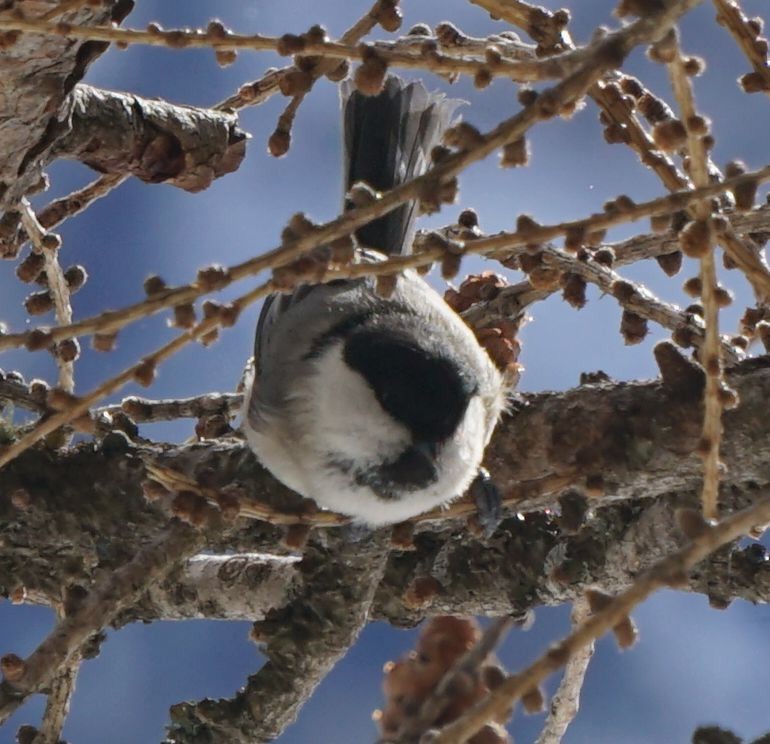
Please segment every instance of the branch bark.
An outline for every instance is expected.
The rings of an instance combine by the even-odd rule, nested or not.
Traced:
[[[330,549],[319,541],[309,546],[297,567],[299,580],[292,601],[268,614],[265,620],[255,624],[254,634],[258,640],[264,636],[268,642],[266,649],[267,662],[232,699],[202,701],[196,704],[183,703],[172,708],[172,722],[166,743],[189,744],[194,741],[234,744],[272,741],[295,719],[299,710],[320,682],[350,647],[367,621],[372,600],[383,573],[387,555],[387,531],[380,531],[362,540],[347,534]]]
[[[214,179],[236,170],[244,158],[247,136],[238,126],[235,114],[146,99],[135,95],[102,90],[80,83],[71,93],[71,130],[52,148],[51,159],[62,158],[79,160],[100,173],[130,173],[146,183],[167,183],[191,192],[206,189]]]
[[[80,42],[58,37],[27,34],[17,36],[14,43],[8,45],[0,56],[0,141],[4,142],[0,156],[0,212],[12,207],[40,181],[44,164],[49,161],[52,149],[69,128],[69,120],[72,104],[71,91],[83,76],[90,63],[107,49],[108,43],[92,41]],[[133,0],[107,0],[97,6],[87,5],[77,9],[75,14],[66,18],[83,24],[121,22],[134,6]],[[11,18],[14,10],[0,10],[0,19]]]
[[[449,520],[417,525],[416,551],[392,554],[372,614],[400,625],[412,625],[425,615],[445,612],[500,614],[570,600],[582,586],[593,581],[613,590],[622,587],[639,567],[682,544],[672,516],[675,506],[695,504],[701,480],[698,458],[691,454],[700,434],[699,391],[669,390],[661,382],[588,384],[561,394],[528,395],[500,426],[488,451],[487,464],[505,495],[525,518],[510,517],[483,550],[461,523]],[[263,470],[242,442],[230,439],[180,447],[130,442],[120,435],[110,435],[98,449],[89,444],[60,454],[39,447],[26,453],[0,472],[0,545],[0,587],[6,596],[22,585],[35,594],[57,602],[68,584],[90,585],[96,569],[114,569],[135,553],[137,544],[157,537],[165,518],[158,507],[143,501],[144,456],[194,477],[211,479],[214,488],[238,482],[251,499],[269,503],[284,512],[297,508],[300,500]],[[725,414],[724,458],[728,467],[719,500],[724,511],[751,503],[756,490],[770,484],[770,439],[767,420],[757,415],[770,394],[770,361],[759,359],[741,363],[727,378],[742,398],[740,407]],[[210,570],[206,582],[177,573],[114,620],[119,624],[141,619],[199,616],[204,606],[212,617],[247,585],[255,588],[263,584],[245,568],[242,579]],[[730,571],[725,556],[715,558],[693,577],[691,588],[725,600],[737,596],[765,602],[770,594],[770,572],[739,551],[732,554]],[[596,514],[575,536],[562,531],[552,514],[532,513],[545,506],[558,507],[557,494],[532,496],[528,485],[552,477],[579,485],[599,473],[604,480],[604,493],[588,502]],[[212,551],[277,552],[280,529],[264,522],[240,520],[208,545]],[[430,572],[445,588],[429,608],[408,610],[401,599],[413,578]],[[264,577],[283,576],[286,587],[292,587],[294,566],[277,562]],[[337,540],[338,530],[318,530],[313,540]],[[252,608],[233,604],[235,616],[253,618]],[[221,594],[221,603],[211,607],[206,600],[208,590]],[[177,580],[194,592],[174,595]],[[9,498],[18,489],[26,490],[28,501]],[[280,602],[280,595],[269,594],[269,603]],[[216,581],[216,589],[203,590],[209,581]]]
[[[204,540],[195,529],[184,523],[175,521],[163,530],[159,538],[137,551],[134,557],[111,574],[104,576],[98,581],[79,607],[59,622],[49,636],[20,664],[20,673],[11,678],[6,677],[0,687],[0,724],[4,722],[25,698],[47,686],[63,667],[71,661],[93,634],[102,630],[123,608],[132,604],[152,582],[161,578],[181,559],[200,549]]]

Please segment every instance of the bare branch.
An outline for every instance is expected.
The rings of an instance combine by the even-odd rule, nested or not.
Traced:
[[[69,218],[78,214],[86,209],[95,201],[104,197],[128,178],[128,173],[115,173],[103,175],[83,188],[73,192],[64,197],[52,201],[39,212],[38,218],[43,228],[50,229],[57,226]]]
[[[220,316],[216,315],[201,321],[192,328],[176,337],[115,376],[103,382],[90,392],[81,397],[74,398],[58,412],[39,422],[36,427],[9,445],[0,449],[0,468],[49,434],[85,414],[96,403],[122,387],[132,379],[148,386],[154,377],[157,366],[194,340],[201,339],[214,332],[223,321]],[[230,306],[237,316],[243,309],[267,294],[269,290],[267,285],[262,285],[233,301]]]
[[[47,384],[40,388],[40,395],[37,390],[33,391],[21,378],[13,373],[7,375],[0,373],[0,401],[6,401],[25,409],[39,413],[44,413],[47,409],[45,398],[45,394],[48,388]]]
[[[715,220],[714,225],[717,239],[722,246],[725,252],[739,269],[743,272],[753,289],[758,303],[766,305],[770,303],[770,270],[760,252],[756,247],[752,248],[738,233],[730,223],[724,220]]]
[[[80,84],[71,93],[71,131],[57,142],[51,154],[52,158],[77,159],[101,173],[112,174],[130,174],[148,183],[167,183],[195,193],[207,188],[213,180],[237,169],[245,154],[247,135],[239,128],[234,114],[186,106],[174,105],[129,94],[106,91]]]
[[[565,665],[564,674],[558,689],[551,702],[548,718],[535,744],[560,744],[569,726],[577,714],[579,709],[580,694],[587,669],[594,652],[594,643],[590,643],[574,653]],[[578,626],[584,622],[590,614],[588,604],[584,597],[579,597],[573,604],[571,618],[573,626]]]
[[[701,462],[691,454],[700,436],[702,383],[683,381],[681,387],[652,383],[589,384],[565,393],[526,396],[497,429],[485,460],[512,512],[526,513],[556,505],[558,493],[568,486],[591,487],[593,509],[616,502],[666,497],[690,500],[701,487]],[[56,555],[55,566],[64,567],[70,555],[96,555],[91,535],[104,535],[115,547],[116,555],[125,555],[136,538],[114,523],[114,499],[120,494],[121,510],[130,509],[132,524],[144,525],[139,533],[149,539],[159,514],[143,502],[141,483],[147,477],[142,458],[187,476],[180,484],[204,482],[215,491],[234,484],[242,492],[241,507],[243,515],[260,506],[287,514],[286,524],[297,523],[298,499],[261,468],[243,442],[231,439],[177,447],[147,444],[132,445],[120,436],[126,449],[109,454],[116,442],[95,449],[91,443],[51,458],[44,449],[30,451],[0,472],[0,493],[12,494],[21,487],[27,489],[29,506],[25,512],[8,505],[10,520],[0,520],[0,583],[7,586],[24,585],[54,595],[65,578],[46,562]],[[534,597],[542,590],[525,588],[543,583],[543,562],[552,542],[548,516],[542,530],[526,538],[539,548],[522,557],[517,546],[524,523],[498,535],[514,542],[480,551],[475,541],[456,545],[457,554],[438,565],[467,565],[472,572],[456,576],[442,568],[436,576],[447,591],[437,598],[430,612],[481,614],[510,612],[514,597]],[[726,412],[722,456],[728,467],[723,482],[722,504],[745,505],[756,487],[770,486],[770,446],[762,418],[755,416],[770,395],[770,378],[766,360],[750,360],[737,366],[727,377],[743,401],[739,408]],[[635,546],[621,523],[598,524],[597,541],[619,530],[631,555],[659,555],[678,543],[663,536],[675,531],[671,509],[660,511]],[[589,548],[581,541],[566,563],[581,576],[615,571],[615,588],[633,562],[624,551],[604,565],[605,547]],[[756,601],[768,598],[767,572],[738,571],[736,560],[722,566],[716,585],[723,587],[727,598],[738,594]],[[271,525],[249,520],[249,536],[233,538],[226,545],[231,550],[254,551],[274,550],[277,538]],[[473,504],[461,501],[447,513],[437,512],[417,529],[438,530],[450,518],[470,514]],[[76,532],[56,530],[57,494],[66,502]],[[387,615],[403,623],[414,616],[389,597]],[[568,585],[548,588],[541,596],[551,602],[573,596]],[[467,587],[465,577],[488,576],[489,593],[482,593],[476,579]],[[662,541],[656,548],[644,543],[652,533]],[[536,529],[542,519],[532,516],[525,529]],[[398,597],[408,586],[408,569],[404,585],[393,590]],[[711,592],[705,577],[697,590]],[[405,553],[399,560],[411,563],[412,554]],[[510,564],[513,555],[520,556],[515,567]],[[549,488],[533,488],[540,483],[550,484]],[[35,551],[26,547],[34,539]]]
[[[20,600],[60,606],[73,584],[96,587],[29,659],[4,656],[0,719],[34,689],[51,693],[40,741],[58,740],[71,689],[67,681],[88,638],[106,623],[203,616],[259,618],[252,637],[268,643],[268,662],[233,699],[174,706],[168,744],[193,744],[193,729],[211,743],[265,740],[278,736],[370,617],[405,625],[437,613],[507,614],[575,599],[593,582],[618,596],[528,670],[510,677],[486,705],[438,736],[438,741],[461,741],[492,710],[501,710],[565,662],[568,668],[539,744],[556,744],[574,715],[586,663],[578,654],[658,586],[675,585],[707,594],[715,607],[741,596],[753,602],[770,600],[770,563],[733,544],[693,566],[708,551],[746,530],[731,516],[687,543],[674,518],[676,507],[693,507],[702,489],[707,517],[752,505],[754,520],[770,520],[765,494],[770,491],[770,443],[762,416],[770,390],[768,359],[743,360],[747,339],[770,341],[770,274],[760,247],[770,230],[769,207],[750,210],[758,182],[770,179],[770,167],[724,179],[708,160],[707,120],[697,115],[689,79],[701,67],[672,46],[673,24],[699,0],[620,4],[621,30],[598,30],[590,44],[577,48],[566,31],[570,16],[516,0],[470,0],[530,33],[538,47],[522,44],[510,33],[475,40],[447,23],[388,42],[358,43],[378,23],[392,32],[400,20],[391,0],[379,0],[335,43],[317,26],[301,36],[239,36],[213,21],[205,31],[118,28],[129,1],[48,0],[28,9],[3,8],[0,30],[0,101],[23,101],[18,114],[0,111],[0,139],[11,147],[0,160],[0,253],[14,258],[28,234],[41,252],[45,231],[133,173],[150,182],[165,180],[194,191],[240,162],[244,142],[231,109],[261,101],[279,90],[288,97],[276,131],[288,135],[303,99],[320,76],[341,80],[351,60],[432,71],[452,80],[468,73],[480,89],[494,78],[560,81],[549,90],[521,92],[523,110],[487,132],[456,128],[426,174],[295,238],[288,229],[281,245],[230,268],[207,267],[185,286],[147,291],[147,300],[72,323],[60,291],[56,326],[0,335],[0,348],[44,349],[79,335],[115,332],[142,317],[192,303],[266,269],[274,276],[227,306],[206,302],[202,321],[79,399],[0,374],[0,398],[39,414],[39,421],[7,434],[17,440],[0,447],[0,584]],[[463,315],[470,323],[519,314],[526,305],[550,294],[559,280],[583,290],[587,281],[614,295],[625,314],[662,323],[707,371],[665,341],[654,348],[662,379],[654,383],[591,382],[561,394],[524,395],[515,400],[487,449],[485,465],[494,473],[508,517],[483,544],[462,524],[477,508],[467,496],[400,526],[390,553],[385,533],[358,543],[345,526],[349,518],[319,509],[284,487],[259,466],[250,450],[229,425],[241,396],[215,393],[179,400],[126,399],[122,405],[92,410],[100,399],[129,381],[150,384],[157,365],[195,339],[207,345],[249,304],[268,293],[308,282],[387,275],[445,260],[450,255],[486,255],[528,272],[528,282],[500,290],[502,282]],[[627,197],[584,219],[544,226],[522,220],[517,232],[484,237],[465,222],[415,241],[415,253],[372,264],[318,259],[328,244],[411,200],[429,212],[454,199],[458,176],[470,165],[503,147],[503,163],[512,166],[530,128],[556,115],[569,116],[587,95],[598,104],[607,142],[627,143],[673,194],[636,205]],[[245,86],[213,111],[176,107],[76,85],[89,62],[111,43],[210,48],[224,65],[240,49],[278,50],[293,63]],[[730,298],[716,282],[713,246],[703,255],[700,280],[705,311],[695,304],[683,312],[616,273],[623,264],[680,251],[684,218],[703,224],[750,283],[761,307],[748,309],[742,322],[744,336],[728,341],[719,337],[716,309]],[[617,71],[633,47],[646,43],[669,66],[682,121],[658,98],[650,103],[682,128],[682,137],[669,148],[641,99],[651,95],[640,82]],[[108,173],[96,183],[52,204],[35,220],[24,197],[45,186],[40,169],[54,158],[72,156]],[[235,555],[204,555],[171,567],[203,544],[204,536],[165,529],[164,509],[184,497],[243,518],[206,533],[206,549]],[[743,17],[736,2],[714,0],[722,18],[747,51],[755,69],[741,84],[763,91],[761,23]],[[195,416],[224,426],[195,426],[199,442],[178,446],[144,440],[129,417],[140,423]],[[82,413],[99,417],[95,440],[64,450],[31,446],[59,427],[71,427]],[[602,229],[648,216],[659,230],[674,213],[674,231],[600,247]],[[429,577],[441,589],[416,608],[408,590],[415,578]],[[277,555],[299,535],[307,540],[302,561]],[[161,532],[181,549],[162,557]],[[137,544],[156,554],[138,568]],[[53,285],[62,285],[61,266],[49,265]],[[567,504],[578,500],[583,511],[571,519]],[[661,268],[673,275],[678,262],[662,260]],[[564,252],[547,243],[566,236]],[[742,405],[722,414],[738,394]],[[125,422],[111,430],[110,414]]]
[[[600,82],[592,88],[591,95],[611,122],[621,127],[621,137],[639,156],[641,163],[651,168],[659,177],[664,185],[671,191],[677,191],[691,186],[690,180],[678,170],[672,159],[658,148],[650,136],[639,121],[635,113],[624,100],[624,96],[621,86],[628,78],[623,78],[619,81]],[[650,96],[650,92],[646,90],[639,84],[645,95]]]
[[[64,663],[51,682],[41,726],[32,744],[58,744],[61,738],[62,731],[68,714],[72,695],[74,691],[80,661],[76,653],[73,658]]]
[[[72,312],[70,291],[58,260],[58,252],[61,242],[58,236],[46,232],[39,222],[28,201],[24,198],[20,203],[22,224],[31,240],[35,251],[44,257],[44,267],[48,289],[53,301],[57,323],[61,326],[72,324]],[[59,386],[68,393],[74,392],[74,356],[77,356],[77,345],[73,354],[64,355],[59,347],[55,348],[54,353],[59,371]],[[70,345],[78,342],[66,340]]]
[[[208,29],[184,30],[177,29],[165,30],[155,25],[145,30],[52,23],[40,19],[24,18],[0,19],[0,30],[4,30],[105,42],[116,42],[126,45],[140,44],[173,48],[210,48],[219,52],[244,50],[286,52],[286,37],[271,37],[258,34],[242,35],[210,25]],[[475,60],[468,57],[442,54],[430,40],[421,39],[420,44],[408,39],[395,42],[378,42],[371,47],[388,65],[403,68],[426,69],[438,74],[466,74],[475,76],[481,72],[494,76],[503,76],[519,82],[527,82],[563,78],[576,72],[595,51],[591,49],[573,49],[557,57],[520,59]],[[324,58],[334,69],[342,59],[365,59],[367,50],[358,46],[355,41],[371,29],[369,15],[349,30],[348,36],[335,43],[293,34],[292,38],[299,47],[293,50],[300,55]],[[691,8],[697,0],[687,0]],[[267,92],[264,83],[261,87],[262,94]],[[285,77],[278,73],[275,82]],[[685,11],[676,9],[675,15]],[[632,45],[642,42],[638,38]],[[672,23],[674,18],[663,22]]]
[[[108,174],[97,179],[82,189],[77,190],[66,196],[53,201],[41,210],[37,216],[41,226],[47,230],[57,226],[70,217],[80,213],[86,209],[95,201],[105,196],[128,178],[128,174]],[[0,238],[0,255],[6,258],[15,257],[28,238],[26,232],[22,230],[9,230],[7,235]],[[9,212],[10,216],[17,212]]]
[[[622,278],[612,270],[594,261],[581,262],[562,252],[551,249],[545,249],[544,256],[546,263],[552,263],[567,272],[576,274],[599,287],[604,291],[614,295],[621,306],[642,317],[651,320],[672,331],[679,329],[687,329],[691,336],[692,345],[699,349],[705,342],[704,326],[699,317],[685,312],[676,307],[660,300],[644,287]],[[726,360],[734,365],[742,356],[730,343],[717,341]]]
[[[0,61],[0,138],[3,142],[0,164],[0,210],[15,209],[21,197],[39,187],[43,166],[49,159],[51,149],[69,127],[68,120],[69,93],[85,72],[90,63],[105,51],[107,44],[99,42],[74,43],[62,37],[46,37],[13,34],[4,36],[4,46]],[[126,0],[107,0],[98,6],[88,4],[77,10],[78,22],[104,24],[122,21],[133,5]],[[1,9],[0,21],[7,21],[16,9]]]
[[[504,20],[523,29],[546,50],[553,51],[565,46],[571,47],[571,41],[564,30],[569,20],[569,14],[564,11],[553,13],[545,8],[517,0],[471,0],[472,3],[486,9],[493,18]]]
[[[709,197],[752,180],[760,183],[770,180],[770,165],[756,171],[736,176],[723,182],[698,189],[679,192],[635,205],[622,212],[598,213],[590,217],[549,226],[540,226],[514,233],[504,233],[467,242],[464,246],[464,253],[472,254],[509,256],[517,248],[522,248],[528,244],[546,242],[574,230],[595,231],[656,214],[667,214],[681,209],[695,200]],[[406,187],[423,181],[419,178],[387,193],[372,205],[351,210],[288,244],[224,270],[216,288],[221,289],[238,280],[287,263],[299,256],[342,236],[391,210],[395,206],[382,203],[397,192],[402,195]],[[64,327],[31,329],[22,333],[8,333],[0,335],[0,350],[28,345],[35,332],[47,332],[51,341],[100,332],[113,332],[136,320],[175,306],[191,302],[211,291],[207,285],[197,282],[153,294],[150,298],[116,311],[108,311]],[[428,264],[444,255],[440,248],[426,249],[421,247],[411,255],[391,257],[380,263],[364,263],[330,267],[318,280],[329,281],[344,278],[396,273],[406,269]],[[414,196],[406,193],[404,200]]]
[[[132,396],[124,399],[119,406],[109,406],[100,410],[111,413],[116,410],[123,410],[137,423],[168,421],[184,418],[199,418],[205,415],[217,413],[225,413],[229,415],[237,413],[242,406],[243,398],[242,394],[217,394],[212,393],[189,398],[172,400],[151,400]]]
[[[717,21],[726,27],[750,62],[753,68],[753,74],[746,75],[740,81],[744,90],[749,93],[761,90],[770,96],[770,68],[768,64],[766,43],[764,48],[758,43],[760,34],[751,27],[739,4],[734,0],[713,0],[718,13]]]
[[[664,233],[653,233],[638,235],[621,242],[608,244],[615,254],[615,265],[623,265],[643,259],[667,254],[679,250],[678,236],[672,230]],[[734,212],[723,215],[729,220],[733,230],[741,234],[762,233],[770,227],[770,205],[765,204],[743,213]]]
[[[297,63],[277,70],[271,69],[259,80],[242,85],[236,94],[221,102],[215,107],[219,110],[235,110],[248,105],[258,105],[277,92],[284,92],[292,97],[286,110],[279,120],[276,132],[286,136],[282,140],[288,144],[292,121],[297,109],[306,95],[321,76],[326,75],[333,79],[339,79],[347,73],[347,62],[327,57],[306,58],[298,58]],[[340,36],[339,44],[354,45],[370,32],[380,20],[386,8],[382,0],[376,0],[371,8]],[[280,156],[286,151],[282,148],[268,147],[273,155]],[[389,8],[395,13],[395,8]]]
[[[711,221],[712,209],[707,201],[703,200],[693,204],[692,212],[697,219],[690,227],[704,226],[705,233],[703,240],[705,250],[700,250],[700,274],[701,296],[704,310],[705,340],[699,358],[706,372],[706,384],[704,392],[704,414],[702,439],[698,450],[704,461],[703,512],[706,519],[716,519],[718,512],[717,504],[720,474],[720,442],[722,429],[721,418],[723,405],[719,390],[723,383],[722,368],[722,351],[719,334],[719,307],[717,299],[718,282],[716,271]],[[698,117],[692,89],[676,34],[673,30],[669,38],[662,41],[672,58],[666,65],[685,128],[691,175],[695,186],[707,185],[710,180],[708,156],[701,132],[697,131],[694,123]],[[683,248],[687,243],[686,233],[682,232]]]

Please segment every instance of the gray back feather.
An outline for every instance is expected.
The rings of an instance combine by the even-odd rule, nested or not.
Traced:
[[[346,191],[357,182],[362,181],[379,191],[386,191],[409,180],[425,171],[430,159],[430,152],[440,140],[461,101],[447,98],[441,93],[428,93],[420,82],[408,83],[392,75],[387,80],[381,93],[376,96],[365,96],[354,89],[350,80],[341,86],[344,127],[344,182]],[[409,253],[415,216],[415,202],[409,202],[359,229],[356,236],[360,244],[387,254]]]
[[[368,97],[354,91],[349,83],[342,86],[344,133],[344,169],[346,191],[355,182],[364,181],[381,192],[421,174],[429,163],[430,151],[439,141],[460,101],[445,98],[443,94],[428,93],[420,82],[408,83],[391,76],[378,96]],[[375,312],[387,312],[388,302],[374,295],[371,279],[339,280],[326,285],[303,285],[290,294],[274,294],[266,298],[257,325],[254,345],[256,385],[249,407],[249,416],[259,416],[259,412],[279,404],[288,381],[306,364],[302,357],[314,340],[346,316],[367,306]],[[415,203],[408,203],[360,229],[356,234],[360,243],[387,254],[409,253],[415,214]],[[373,260],[371,256],[363,256],[362,260]]]

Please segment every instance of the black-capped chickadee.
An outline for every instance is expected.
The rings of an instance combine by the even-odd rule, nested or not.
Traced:
[[[272,294],[265,302],[256,329],[254,380],[246,389],[243,427],[248,441],[263,464],[287,486],[327,508],[373,526],[406,520],[461,495],[478,474],[482,456],[506,399],[502,377],[465,323],[424,280],[410,270],[400,277],[393,295],[386,299],[375,293],[373,279],[339,280],[326,284],[301,286],[290,294]],[[420,83],[407,83],[391,76],[378,96],[368,97],[343,87],[345,169],[346,189],[361,180],[380,192],[421,174],[459,103],[426,91]],[[385,254],[404,254],[411,250],[415,205],[411,202],[358,230],[357,243]]]

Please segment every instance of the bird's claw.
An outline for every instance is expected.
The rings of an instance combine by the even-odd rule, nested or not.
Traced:
[[[486,537],[490,537],[494,532],[502,520],[502,496],[487,470],[483,468],[479,468],[477,475],[471,484],[470,491],[477,509],[477,517]]]

